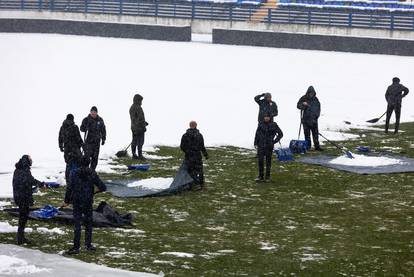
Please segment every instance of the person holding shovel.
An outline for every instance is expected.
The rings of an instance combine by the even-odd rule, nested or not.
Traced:
[[[320,151],[324,150],[320,147],[319,138],[318,120],[320,115],[321,108],[319,100],[316,96],[316,92],[313,86],[310,86],[307,90],[306,94],[300,98],[297,104],[297,108],[301,110],[302,114],[302,121],[305,139],[307,141],[309,149],[311,148],[311,133],[313,140],[314,146],[316,151]]]
[[[385,96],[387,103],[386,121],[385,128],[385,133],[388,133],[389,126],[391,115],[395,110],[395,118],[396,118],[394,134],[397,134],[399,130],[400,120],[401,111],[402,99],[409,94],[409,89],[401,84],[400,85],[400,80],[397,76],[392,79],[392,83],[387,89]]]
[[[133,99],[133,103],[129,111],[131,121],[132,139],[131,148],[134,159],[142,160],[146,160],[143,154],[142,148],[143,148],[145,136],[146,128],[148,124],[145,120],[145,115],[142,106],[143,97],[139,94],[136,94]],[[138,155],[135,153],[138,147]]]
[[[256,131],[254,142],[255,147],[257,151],[258,164],[259,174],[258,178],[256,178],[256,182],[264,182],[262,181],[270,182],[271,165],[274,146],[274,144],[278,143],[283,136],[283,133],[279,127],[275,122],[272,122],[272,118],[270,114],[265,113],[262,121],[259,125]],[[264,175],[264,159],[266,159],[266,175]]]
[[[104,145],[106,140],[106,127],[104,121],[98,114],[98,110],[96,106],[93,106],[90,111],[90,113],[87,117],[83,119],[80,130],[85,133],[85,143],[84,148],[85,154],[91,161],[91,167],[94,171],[96,169],[98,162],[100,147],[101,144]]]

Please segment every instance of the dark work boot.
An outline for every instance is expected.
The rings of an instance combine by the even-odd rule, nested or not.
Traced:
[[[254,180],[257,182],[263,182],[264,181],[264,177],[263,176],[259,176]]]
[[[80,253],[80,252],[79,248],[72,247],[72,248],[66,251],[65,250],[65,254],[70,255],[76,255]]]
[[[135,160],[138,160],[140,158],[134,153],[132,158]]]
[[[86,248],[87,251],[96,251],[97,249],[94,245],[90,244],[91,245],[87,245]]]

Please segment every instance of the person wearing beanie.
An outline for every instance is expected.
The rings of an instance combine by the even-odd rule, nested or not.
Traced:
[[[85,227],[85,247],[87,251],[95,251],[96,247],[92,243],[93,204],[93,200],[95,192],[95,185],[98,189],[97,193],[106,191],[106,186],[93,169],[89,168],[90,160],[89,156],[84,156],[77,161],[80,166],[72,170],[70,175],[71,181],[71,189],[67,201],[73,203],[74,231],[73,247],[64,253],[71,255],[79,254],[80,249],[81,229],[82,221]]]
[[[303,126],[304,136],[310,150],[312,144],[311,137],[311,133],[312,135],[313,142],[316,151],[322,151],[324,150],[320,147],[319,138],[318,120],[320,115],[321,110],[321,106],[319,101],[316,96],[316,92],[313,86],[310,86],[307,90],[306,94],[300,98],[297,104],[297,108],[301,110],[301,119]]]
[[[84,147],[85,155],[89,158],[91,162],[90,167],[95,170],[97,166],[99,157],[100,145],[104,145],[106,140],[106,127],[103,118],[98,115],[98,110],[96,106],[93,106],[90,111],[90,113],[87,117],[83,119],[80,130],[85,133],[84,137],[85,139],[84,143]]]
[[[258,122],[259,124],[263,122],[264,116],[264,114],[268,114],[271,118],[271,122],[273,122],[275,117],[278,115],[278,108],[276,104],[272,99],[272,95],[269,93],[264,93],[254,97],[255,102],[259,105],[259,109]]]
[[[145,160],[142,149],[144,144],[146,128],[148,124],[145,120],[145,115],[142,106],[143,97],[137,93],[133,98],[133,103],[129,111],[131,122],[132,140],[131,147],[134,160],[135,159]],[[136,152],[138,147],[138,156]]]
[[[13,186],[13,196],[15,204],[18,206],[19,216],[18,228],[17,233],[17,245],[27,244],[31,244],[30,240],[26,239],[24,233],[29,214],[30,208],[34,203],[33,196],[33,192],[36,188],[41,187],[45,187],[44,182],[39,181],[34,178],[31,173],[32,160],[29,155],[23,155],[21,159],[16,163],[12,182]]]
[[[397,77],[392,78],[392,83],[387,89],[385,96],[387,103],[386,121],[385,128],[385,133],[388,133],[389,126],[391,117],[393,112],[395,112],[395,118],[396,118],[394,134],[397,134],[399,130],[402,101],[402,97],[403,98],[408,95],[409,89],[400,83],[400,79]]]
[[[192,177],[194,181],[192,185],[199,185],[201,189],[205,189],[205,183],[204,176],[202,154],[207,160],[209,157],[207,151],[204,144],[204,139],[201,133],[197,128],[197,123],[194,121],[190,121],[189,128],[186,132],[182,137],[180,145],[181,150],[184,152],[185,156],[184,162],[187,167],[188,173]]]
[[[74,164],[82,155],[81,150],[83,143],[79,129],[79,127],[75,124],[74,120],[74,116],[72,114],[68,114],[63,122],[61,127],[59,133],[58,141],[61,152],[64,152],[64,158],[66,165],[65,175],[66,185],[66,189],[70,188],[70,171]]]
[[[271,114],[265,113],[262,121],[257,128],[254,141],[255,148],[257,149],[258,166],[259,174],[257,178],[256,177],[256,182],[264,182],[262,181],[270,182],[271,167],[274,145],[280,141],[283,136],[283,132],[276,123],[271,121]],[[266,158],[266,174],[264,174],[264,161]]]

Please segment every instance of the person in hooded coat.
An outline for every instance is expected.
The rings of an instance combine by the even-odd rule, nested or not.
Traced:
[[[25,238],[24,233],[30,210],[30,206],[33,206],[34,202],[33,197],[33,192],[36,188],[45,186],[45,183],[37,180],[32,176],[31,172],[32,160],[29,155],[24,155],[16,164],[12,182],[13,186],[13,195],[15,204],[18,206],[19,214],[19,218],[17,236],[17,244],[20,245],[25,243],[29,244],[31,242]]]
[[[73,169],[70,174],[71,182],[71,191],[67,194],[66,203],[72,203],[73,207],[74,225],[74,234],[73,247],[66,252],[66,254],[73,255],[78,254],[80,249],[81,229],[82,220],[85,226],[85,246],[87,251],[95,251],[96,247],[92,243],[93,204],[93,200],[95,192],[95,185],[98,189],[97,193],[106,191],[106,186],[94,170],[89,167],[90,159],[86,156],[82,156],[80,163],[79,161],[80,167]]]
[[[312,144],[311,139],[311,133],[313,140],[314,146],[316,151],[322,151],[322,148],[320,147],[319,138],[318,121],[320,114],[321,110],[321,106],[319,101],[316,96],[316,92],[312,85],[307,90],[306,94],[300,98],[297,104],[297,108],[301,110],[302,114],[302,121],[305,139],[307,142],[310,150]]]
[[[100,145],[104,146],[106,139],[106,127],[103,119],[98,115],[98,111],[97,107],[93,106],[90,111],[90,113],[87,117],[83,119],[80,130],[85,133],[85,142],[84,146],[85,154],[91,161],[91,168],[95,170],[97,166],[99,157]]]
[[[74,122],[74,117],[72,114],[68,114],[61,127],[59,132],[59,136],[58,141],[61,152],[64,152],[64,157],[66,165],[65,175],[67,192],[70,185],[70,172],[71,168],[75,162],[79,160],[82,155],[81,150],[83,143],[78,126]]]
[[[144,144],[146,128],[148,124],[145,120],[145,116],[142,107],[142,102],[143,98],[140,94],[136,94],[133,99],[133,103],[129,111],[131,121],[132,139],[131,147],[133,156],[134,160],[135,159],[145,160],[142,149]],[[138,147],[138,155],[135,153]]]
[[[388,133],[391,115],[395,110],[395,114],[396,120],[394,133],[397,134],[399,130],[402,101],[402,97],[403,98],[408,95],[409,89],[401,84],[400,85],[400,80],[398,77],[394,77],[391,85],[387,89],[385,96],[387,103],[386,121],[385,128],[385,133]]]
[[[280,141],[283,136],[283,133],[277,124],[277,123],[271,121],[271,115],[265,114],[263,120],[257,128],[254,141],[255,148],[257,149],[257,153],[259,174],[258,178],[256,178],[257,183],[263,181],[270,182],[271,165],[274,145]],[[266,173],[264,176],[264,161],[266,158]]]
[[[262,123],[264,119],[264,115],[267,114],[271,117],[271,122],[273,122],[275,117],[278,115],[278,108],[276,104],[272,99],[272,95],[269,93],[264,93],[254,97],[255,102],[259,105],[259,108],[258,121],[260,125]]]
[[[193,179],[195,185],[200,185],[201,189],[204,189],[205,186],[204,181],[204,176],[203,167],[202,154],[207,160],[209,157],[207,151],[204,144],[204,139],[202,135],[197,128],[197,124],[194,120],[189,123],[190,127],[182,137],[180,145],[181,150],[185,153],[185,162],[189,174]]]

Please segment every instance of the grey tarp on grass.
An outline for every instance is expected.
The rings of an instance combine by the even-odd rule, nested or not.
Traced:
[[[116,211],[103,200],[98,207],[93,212],[93,226],[98,227],[119,227],[132,226],[132,215],[128,213],[129,214],[120,214]],[[60,209],[58,214],[53,217],[49,219],[45,219],[37,217],[33,211],[39,208],[32,208],[29,214],[29,218],[33,220],[59,222],[65,224],[70,224],[70,225],[74,223],[73,210],[68,208]],[[18,208],[12,208],[3,210],[6,212],[13,216],[18,216],[19,214]]]
[[[383,166],[354,166],[335,164],[329,163],[338,156],[330,156],[322,155],[318,156],[304,157],[296,160],[303,163],[310,164],[318,165],[334,169],[360,174],[382,174],[401,173],[414,172],[414,159],[405,157],[386,154],[387,155],[374,154],[369,155],[372,156],[379,156],[392,158],[401,160],[404,164],[399,164]]]
[[[126,198],[132,197],[136,198],[141,197],[148,197],[163,196],[175,194],[190,189],[190,184],[194,181],[188,173],[186,165],[183,163],[177,173],[172,183],[169,188],[160,190],[154,189],[148,189],[137,187],[128,187],[127,185],[138,180],[122,180],[107,182],[106,184],[108,192],[117,197]]]

